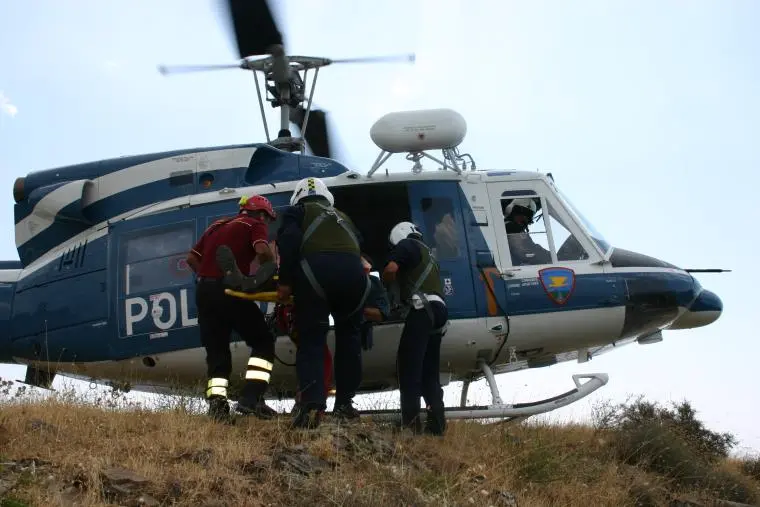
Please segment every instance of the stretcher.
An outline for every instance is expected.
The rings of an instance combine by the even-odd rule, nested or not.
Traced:
[[[254,292],[252,293],[239,291],[227,288],[225,290],[225,294],[245,300],[261,302],[277,302],[277,291],[270,291]],[[291,295],[289,299],[289,304],[293,304],[293,298]]]

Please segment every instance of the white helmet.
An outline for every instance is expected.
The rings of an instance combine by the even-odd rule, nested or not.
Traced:
[[[504,209],[504,214],[505,218],[509,218],[516,207],[520,208],[524,208],[524,211],[528,211],[529,218],[532,222],[533,217],[537,210],[536,204],[534,200],[529,198],[520,198],[512,200]]]
[[[390,243],[395,246],[402,240],[406,238],[411,235],[418,235],[421,239],[422,233],[413,223],[406,221],[397,224],[393,227],[390,233],[389,238]]]
[[[315,177],[309,177],[303,179],[297,183],[290,200],[290,205],[295,205],[302,199],[309,196],[320,196],[326,198],[332,207],[334,204],[334,197],[328,189],[324,182],[320,179]]]

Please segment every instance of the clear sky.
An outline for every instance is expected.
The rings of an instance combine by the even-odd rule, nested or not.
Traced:
[[[592,401],[640,393],[655,401],[690,399],[710,428],[737,433],[743,446],[760,451],[757,362],[760,350],[754,282],[758,244],[755,228],[760,214],[755,191],[760,157],[760,34],[756,28],[760,6],[755,0],[630,1],[388,0],[381,3],[350,0],[275,1],[291,53],[341,57],[417,52],[417,64],[334,65],[320,72],[315,102],[329,111],[344,163],[365,172],[378,154],[369,137],[369,128],[380,115],[393,110],[441,107],[456,108],[469,123],[462,149],[474,156],[479,168],[512,168],[552,172],[557,183],[613,245],[652,255],[684,267],[733,268],[733,273],[700,275],[702,284],[722,297],[725,308],[720,321],[704,329],[665,333],[664,342],[647,346],[631,345],[582,365],[572,363],[504,376],[500,380],[505,400],[526,401],[569,390],[571,373],[598,371],[610,373],[610,383],[586,400],[556,412],[557,418],[586,418]],[[0,188],[5,188],[5,204],[0,209],[0,258],[15,259],[12,189],[13,179],[30,171],[115,156],[188,147],[264,141],[252,76],[239,70],[163,78],[155,69],[159,64],[235,62],[235,50],[214,0],[26,1],[0,0]],[[0,367],[0,377],[21,378],[22,367]],[[451,401],[458,399],[458,388],[446,394]],[[395,167],[409,169],[399,155]],[[277,116],[270,110],[270,129]]]

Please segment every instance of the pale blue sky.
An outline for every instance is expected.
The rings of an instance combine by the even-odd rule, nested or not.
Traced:
[[[754,229],[758,216],[756,169],[760,166],[760,35],[756,28],[760,6],[755,0],[695,1],[420,1],[293,0],[278,2],[290,53],[338,57],[417,52],[417,64],[336,65],[320,72],[315,102],[330,111],[344,163],[366,172],[377,154],[367,132],[377,117],[391,110],[442,107],[456,108],[469,122],[463,150],[474,155],[479,168],[513,168],[552,171],[559,186],[614,245],[652,255],[684,267],[721,267],[734,273],[699,276],[704,286],[720,295],[726,308],[721,319],[708,328],[666,333],[664,342],[649,346],[631,345],[582,365],[572,363],[501,377],[504,399],[523,401],[568,390],[572,373],[599,371],[610,373],[610,383],[586,400],[556,412],[557,417],[585,418],[593,400],[639,392],[656,401],[690,399],[711,428],[737,433],[744,446],[760,450],[757,361],[760,350],[754,317],[757,313],[754,280],[758,243]],[[0,210],[0,259],[16,259],[11,190],[14,179],[30,171],[107,157],[188,147],[263,141],[252,75],[238,70],[163,78],[156,70],[156,64],[235,62],[234,46],[212,0],[26,1],[0,0],[0,189],[5,188],[5,204]],[[0,367],[0,377],[20,378],[22,367]],[[401,156],[390,161],[406,169]],[[277,116],[269,109],[270,127]],[[458,388],[447,396],[458,399]]]

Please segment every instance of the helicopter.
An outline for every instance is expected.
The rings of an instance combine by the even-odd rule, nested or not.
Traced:
[[[311,108],[318,70],[334,63],[412,60],[414,55],[336,60],[286,54],[282,36],[266,1],[227,0],[241,61],[230,65],[159,67],[161,73],[237,68],[253,72],[267,142],[188,149],[121,157],[32,172],[16,179],[13,187],[15,236],[19,260],[0,262],[0,362],[27,365],[24,383],[49,389],[56,374],[156,394],[200,393],[205,375],[205,352],[200,343],[195,302],[195,278],[185,259],[188,252],[210,223],[235,213],[243,195],[265,195],[279,213],[287,206],[296,182],[307,177],[321,177],[335,197],[335,206],[348,214],[362,233],[365,251],[379,267],[388,253],[388,233],[398,221],[415,222],[437,259],[450,323],[441,347],[441,384],[463,381],[461,403],[445,410],[449,419],[522,419],[574,403],[605,385],[610,378],[604,373],[572,376],[575,387],[559,396],[522,404],[504,404],[495,381],[495,375],[571,361],[582,363],[629,343],[652,344],[663,340],[663,332],[709,326],[721,316],[723,305],[719,296],[703,287],[693,273],[727,271],[683,269],[657,258],[612,246],[559,188],[550,173],[478,168],[472,155],[459,152],[467,132],[465,118],[449,108],[391,112],[378,119],[368,134],[380,153],[366,173],[350,169],[332,155],[325,112]],[[397,389],[395,358],[403,322],[398,314],[375,326],[373,347],[363,352],[362,394]],[[276,361],[266,398],[292,398],[296,393],[295,346],[286,335],[276,337]],[[527,236],[544,254],[523,256],[503,225],[510,205],[528,200],[536,210]],[[242,384],[249,349],[238,337],[232,341],[233,371],[231,393]],[[257,73],[263,74],[267,101],[281,112],[277,138],[270,138]],[[493,399],[485,406],[466,405],[469,384],[485,377]],[[407,172],[380,171],[391,156],[404,156],[412,168]],[[373,410],[360,412],[379,419],[397,417],[397,411]],[[274,303],[261,301],[261,309],[271,315]],[[307,95],[307,75],[313,69],[314,75]],[[272,242],[278,222],[269,227]],[[293,125],[300,130],[300,137],[290,133]],[[332,329],[327,342],[334,349]]]

